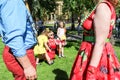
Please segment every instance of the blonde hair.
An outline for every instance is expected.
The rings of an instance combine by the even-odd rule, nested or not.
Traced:
[[[63,28],[65,28],[65,23],[62,21],[59,22],[59,26],[60,28],[60,23],[63,23]]]
[[[46,35],[52,31],[48,28],[45,28],[45,30],[42,30],[44,31],[40,34],[45,34]]]

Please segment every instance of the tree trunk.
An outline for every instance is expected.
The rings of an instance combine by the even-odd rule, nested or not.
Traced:
[[[72,22],[71,26],[71,30],[75,30],[75,25],[74,21],[75,23],[74,19],[74,15],[72,11],[72,17],[71,22]]]

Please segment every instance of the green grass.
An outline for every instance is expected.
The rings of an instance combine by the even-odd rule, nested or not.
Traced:
[[[67,58],[63,58],[59,59],[57,55],[55,61],[56,62],[52,65],[50,67],[47,63],[43,62],[42,61],[41,65],[38,65],[37,68],[38,80],[68,80],[70,73],[72,65],[77,54],[77,50],[78,52],[80,42],[78,41],[68,41],[68,44],[65,48],[65,52],[64,50],[66,57]],[[8,71],[3,62],[2,58],[2,54],[3,46],[4,46],[2,42],[1,41],[0,39],[0,80],[13,80],[12,74]],[[115,47],[115,52],[116,52],[120,60],[120,53],[119,55],[120,51],[120,47],[115,46],[114,49]],[[73,46],[74,45],[76,46]]]
[[[3,64],[2,53],[4,45],[1,41],[1,37],[0,39],[0,80],[9,80],[7,79],[12,80],[13,80],[13,78],[10,72],[8,72],[8,71],[4,63]]]
[[[41,65],[38,65],[37,68],[38,80],[68,80],[72,65],[75,57],[77,53],[77,51],[75,47],[71,45],[67,46],[66,45],[65,52],[66,58],[63,58],[59,59],[57,55],[55,61],[55,63],[54,64],[50,66],[46,63],[45,62],[41,62]],[[8,71],[4,63],[3,64],[2,55],[2,51],[4,46],[2,42],[1,41],[0,39],[0,80],[6,80],[10,79],[8,80],[13,80],[12,74]]]
[[[120,46],[118,47],[119,46],[114,46],[115,52],[119,60],[120,63]]]

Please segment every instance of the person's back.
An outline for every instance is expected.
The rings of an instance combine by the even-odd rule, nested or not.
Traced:
[[[34,52],[37,56],[37,54],[42,54],[46,53],[46,49],[45,48],[44,43],[48,41],[48,40],[47,36],[43,35],[40,35],[36,38],[38,39],[38,44],[35,46],[34,50]]]
[[[48,40],[47,36],[43,35],[39,35],[41,36],[38,36],[38,44],[40,48],[45,48],[44,43],[48,41]],[[41,51],[41,50],[40,49],[40,51]]]

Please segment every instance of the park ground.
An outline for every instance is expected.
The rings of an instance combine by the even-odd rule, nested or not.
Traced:
[[[49,65],[45,62],[43,62],[45,61],[41,62],[41,65],[37,65],[37,68],[38,80],[68,80],[70,76],[70,72],[72,67],[72,65],[77,54],[81,40],[79,39],[75,39],[78,37],[73,36],[74,32],[75,31],[71,31],[67,33],[72,34],[72,39],[69,34],[68,38],[70,38],[67,41],[67,45],[65,46],[64,53],[66,57],[67,58],[61,58],[61,59],[56,55],[55,63],[53,65]],[[0,38],[0,80],[13,80],[12,74],[8,71],[4,63],[3,64],[2,53],[4,45],[1,40]],[[119,42],[115,44],[117,45],[115,47],[114,45],[115,52],[118,57],[118,58],[120,62],[120,46]]]

